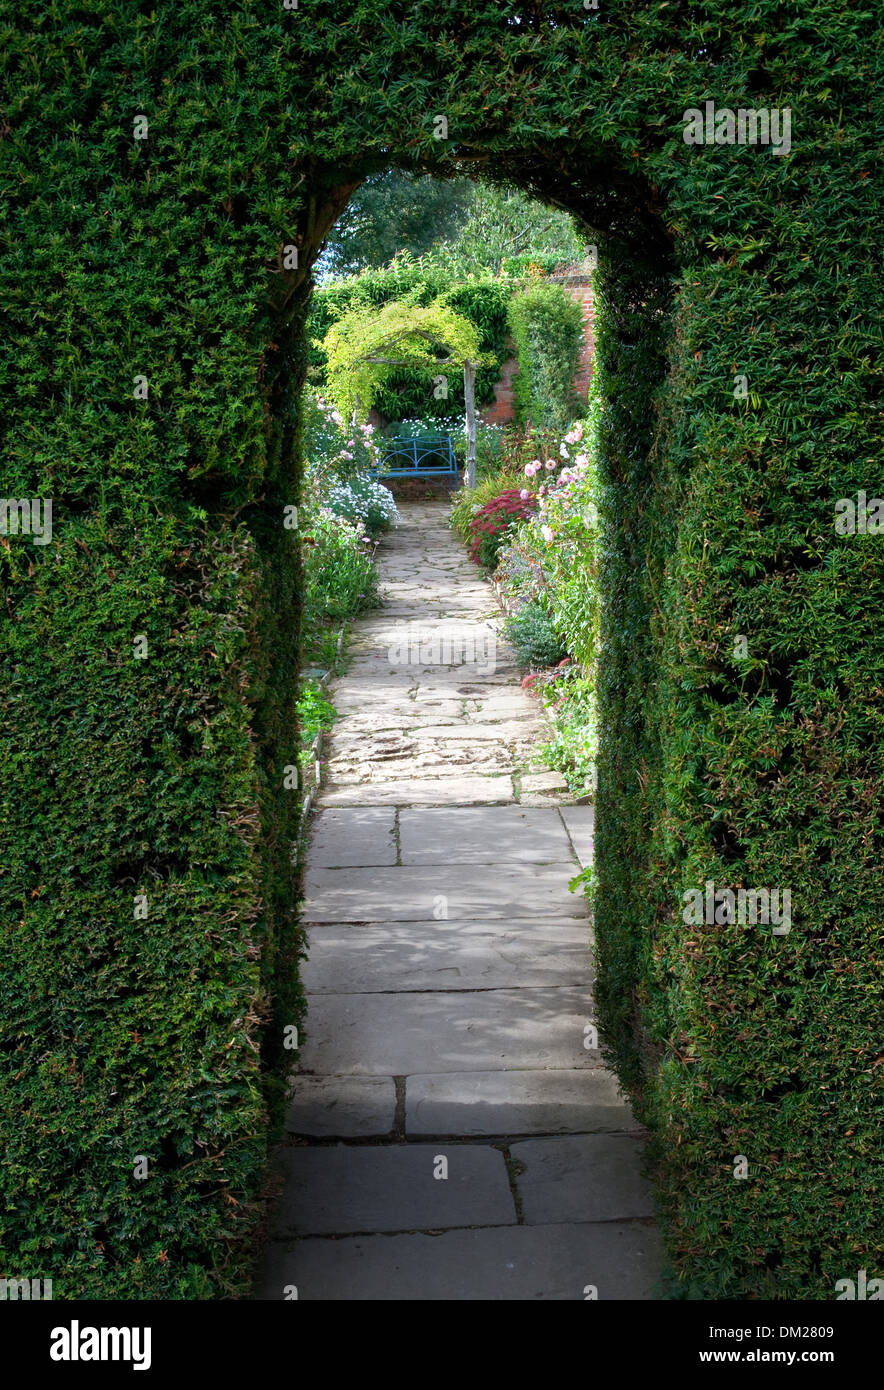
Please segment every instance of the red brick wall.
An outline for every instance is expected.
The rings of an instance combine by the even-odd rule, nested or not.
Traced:
[[[495,385],[495,402],[484,410],[479,417],[484,424],[506,424],[514,418],[514,395],[513,380],[518,371],[518,363],[516,357],[510,357],[503,364],[500,377]]]

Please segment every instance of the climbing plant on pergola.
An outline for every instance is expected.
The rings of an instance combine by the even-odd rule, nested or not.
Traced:
[[[473,324],[439,298],[424,307],[404,300],[392,301],[379,311],[356,309],[343,316],[328,331],[322,345],[327,357],[327,388],[342,414],[363,418],[369,411],[381,384],[394,368],[426,369],[444,377],[444,369],[454,367],[463,370],[467,443],[466,485],[475,487],[476,431],[475,404],[475,374],[477,366],[492,362],[494,356],[479,351],[479,333]]]

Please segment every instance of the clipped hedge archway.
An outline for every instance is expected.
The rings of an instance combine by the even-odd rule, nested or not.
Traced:
[[[0,270],[8,347],[1,370],[4,493],[54,501],[51,544],[9,533],[0,547],[5,662],[2,899],[3,1250],[55,1280],[55,1297],[204,1297],[246,1288],[246,1270],[227,1253],[250,1228],[271,1115],[279,1110],[285,1026],[302,1021],[290,852],[298,815],[283,772],[292,759],[299,564],[285,509],[297,501],[297,394],[305,369],[309,269],[328,230],[365,174],[390,165],[503,178],[572,212],[598,241],[601,282],[596,344],[604,398],[602,675],[596,906],[601,1020],[614,1059],[652,1132],[674,1271],[693,1298],[832,1298],[836,1279],[883,1265],[874,1194],[880,1187],[882,650],[866,638],[884,598],[883,539],[834,531],[835,501],[880,489],[879,272],[877,248],[864,234],[877,208],[872,15],[761,0],[747,37],[724,4],[526,4],[509,16],[496,0],[358,0],[345,12],[328,0],[263,11],[196,0],[144,14],[137,4],[60,2],[9,34],[3,58],[3,215],[10,237]],[[790,933],[685,920],[685,893],[714,888],[790,889]],[[789,109],[791,148],[733,143],[686,144],[683,112]],[[153,1181],[133,1178],[135,1156],[147,1154]],[[747,1156],[749,1180],[734,1180],[736,1156]]]

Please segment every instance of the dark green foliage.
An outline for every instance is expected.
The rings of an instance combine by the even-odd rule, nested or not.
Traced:
[[[55,1296],[205,1295],[243,1287],[243,1253],[231,1250],[261,1179],[264,1114],[292,1012],[295,807],[281,780],[294,751],[298,566],[282,507],[298,501],[291,403],[306,370],[307,267],[356,185],[391,164],[454,176],[480,168],[573,212],[599,248],[602,403],[600,753],[595,882],[603,1033],[652,1130],[673,1271],[693,1297],[825,1299],[860,1267],[882,1276],[882,850],[884,537],[834,534],[835,500],[881,489],[881,275],[876,229],[881,223],[879,19],[871,7],[758,0],[747,26],[720,0],[694,5],[607,0],[604,6],[448,0],[303,0],[299,11],[244,5],[2,2],[0,142],[2,495],[56,500],[52,546],[4,537],[2,873],[2,1245],[5,1268],[55,1278]],[[708,878],[727,886],[791,886],[794,924],[788,937],[737,927],[686,928],[680,895]],[[709,99],[720,105],[791,109],[792,149],[684,144],[682,112]],[[136,1154],[155,1155],[154,1178],[136,1187],[131,1166]],[[132,896],[143,886],[152,906],[146,923],[132,920]],[[131,659],[135,632],[152,638],[148,661]],[[747,373],[752,397],[734,399],[734,373]],[[446,113],[450,138],[434,140],[432,114]],[[149,376],[149,399],[133,399],[134,375]],[[148,139],[133,140],[133,116],[150,118]],[[748,1180],[731,1176],[738,1153],[749,1158]],[[748,658],[734,659],[735,635],[748,636]]]
[[[517,350],[519,374],[515,382],[518,417],[543,428],[564,428],[580,411],[572,388],[584,337],[583,317],[580,304],[570,298],[559,285],[539,279],[509,301],[508,320]]]
[[[279,950],[293,963],[273,902],[291,890],[270,849],[286,827],[273,813],[258,758],[252,699],[260,664],[253,606],[261,577],[256,547],[244,525],[208,531],[201,522],[143,516],[137,528],[84,518],[64,518],[51,552],[14,583],[20,550],[4,569],[12,621],[6,625],[1,735],[5,752],[0,811],[4,833],[0,992],[4,1044],[0,1088],[4,1148],[2,1242],[6,1262],[51,1273],[57,1296],[195,1297],[243,1287],[239,1259],[225,1273],[229,1244],[249,1228],[249,1206],[260,1176],[267,1120],[259,1061],[260,1028],[271,1024],[270,997]],[[149,1178],[134,1178],[135,1158],[149,1158]],[[138,635],[147,640],[146,658],[135,655]],[[236,1193],[239,1206],[227,1207],[223,1192]],[[142,894],[147,917],[135,915]]]
[[[554,628],[548,611],[542,603],[536,600],[528,600],[514,615],[507,619],[505,626],[507,638],[514,644],[521,664],[533,668],[553,666],[563,659],[567,654]]]
[[[597,704],[592,683],[576,664],[561,668],[543,687],[543,697],[555,723],[555,735],[543,748],[544,759],[550,767],[562,772],[571,791],[583,795],[591,793],[597,756]],[[585,881],[592,880],[589,872]]]

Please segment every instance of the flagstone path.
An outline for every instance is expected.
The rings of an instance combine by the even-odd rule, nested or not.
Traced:
[[[535,702],[522,689],[513,653],[495,633],[501,616],[493,595],[448,527],[446,503],[402,504],[402,524],[380,548],[383,607],[354,626],[349,672],[333,684],[331,697],[341,716],[331,737],[309,852],[305,909],[310,955],[303,968],[309,1015],[287,1115],[288,1138],[275,1157],[281,1192],[254,1291],[258,1299],[359,1300],[647,1299],[653,1297],[660,1258],[649,1191],[640,1174],[641,1133],[586,1030],[593,1020],[590,930],[582,895],[568,892],[568,881],[591,854],[592,807],[571,805],[559,775],[529,765],[533,749],[549,733]]]

